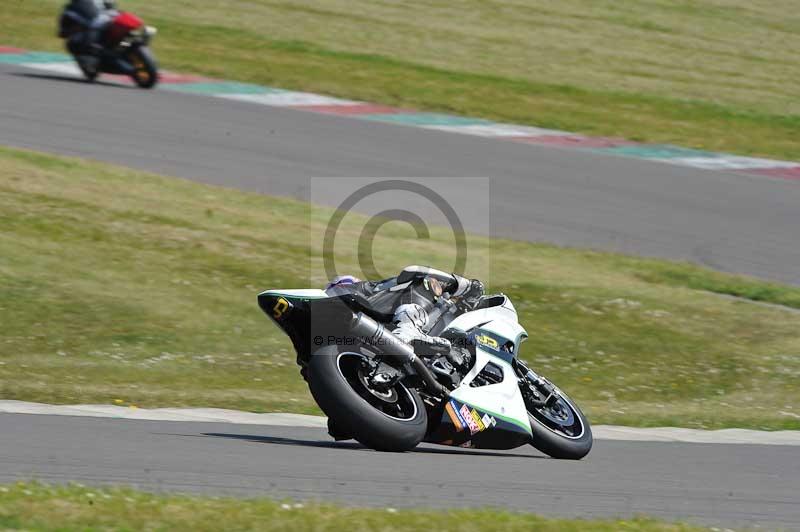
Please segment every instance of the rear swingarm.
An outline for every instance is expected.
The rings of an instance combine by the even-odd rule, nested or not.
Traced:
[[[352,319],[349,328],[355,336],[363,338],[368,346],[374,346],[379,349],[384,358],[395,361],[398,365],[409,364],[422,380],[426,391],[431,394],[445,399],[449,394],[448,390],[437,381],[435,376],[422,360],[418,357],[410,347],[385,329],[385,327],[360,311]]]

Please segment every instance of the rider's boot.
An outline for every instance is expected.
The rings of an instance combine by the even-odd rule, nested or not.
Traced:
[[[79,60],[84,71],[94,74],[98,73],[100,58],[96,55],[92,54],[90,55],[84,55],[80,56]]]

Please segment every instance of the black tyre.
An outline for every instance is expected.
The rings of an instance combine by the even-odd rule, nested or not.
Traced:
[[[134,70],[131,76],[135,83],[141,88],[149,89],[155,86],[158,81],[158,68],[155,59],[149,49],[144,46],[134,47],[128,54],[127,58]]]
[[[417,446],[425,436],[427,427],[427,415],[424,403],[416,391],[400,383],[383,393],[370,388],[361,368],[364,358],[375,356],[372,352],[359,347],[343,348],[329,346],[319,350],[312,355],[309,365],[310,387],[312,394],[322,410],[334,423],[338,431],[350,435],[364,445],[379,451],[400,452],[410,450]]]
[[[531,444],[540,451],[554,458],[578,460],[587,455],[592,448],[593,440],[590,424],[581,411],[564,393],[557,389],[559,397],[555,404],[549,407],[534,408],[528,407],[529,418],[532,431],[532,439]]]
[[[87,81],[91,83],[95,82],[99,74],[99,70],[97,66],[91,68],[86,64],[86,60],[77,56],[74,56],[75,60],[77,64],[84,76]]]
[[[81,69],[87,82],[91,83],[95,82],[99,74],[100,73],[96,71],[92,71],[88,69],[81,67]]]

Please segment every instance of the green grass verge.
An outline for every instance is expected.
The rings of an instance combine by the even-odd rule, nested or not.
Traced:
[[[546,518],[534,515],[487,509],[434,511],[430,510],[359,509],[327,504],[280,502],[264,499],[239,499],[177,495],[155,495],[123,488],[105,489],[79,486],[57,487],[34,483],[20,483],[11,485],[0,485],[0,528],[6,530],[65,531],[111,530],[176,530],[207,531],[230,530],[311,531],[318,532],[347,530],[354,532],[378,531],[391,532],[427,530],[470,532],[499,530],[511,532],[532,530],[567,532],[575,531],[688,532],[708,529],[679,524],[670,524],[644,518],[629,520],[574,520]]]
[[[321,234],[332,211],[299,202],[202,185],[108,165],[0,147],[0,398],[59,403],[121,403],[142,406],[209,406],[257,411],[318,412],[297,371],[290,343],[256,307],[255,296],[262,289],[321,286],[320,249],[311,236]],[[713,290],[800,308],[800,289],[713,272],[684,264],[543,245],[470,237],[470,255],[490,261],[489,288],[511,294],[530,335],[521,355],[577,399],[594,423],[704,427],[800,428],[800,313],[718,296]],[[379,231],[375,244],[378,271],[391,272],[414,262],[449,268],[451,234],[435,227],[429,240],[417,240],[411,227],[393,222]],[[348,253],[346,244],[356,242],[365,218],[348,214],[337,238],[339,271],[356,271],[356,252]]]
[[[297,0],[259,0],[221,3],[210,0],[176,0],[168,4],[139,0],[127,0],[123,7],[136,11],[163,30],[154,46],[165,67],[179,70],[386,103],[651,142],[673,143],[697,148],[800,160],[800,106],[794,89],[800,69],[793,52],[800,46],[800,16],[792,0],[761,2],[734,0],[728,2],[571,0],[555,3],[544,0],[472,0],[456,3],[440,0],[397,3],[336,0],[320,0],[313,5]],[[4,43],[38,49],[58,49],[61,45],[53,36],[56,15],[63,0],[25,0],[0,14]]]

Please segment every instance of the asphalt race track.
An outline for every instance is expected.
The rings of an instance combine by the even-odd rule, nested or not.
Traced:
[[[308,199],[310,177],[362,177],[473,176],[491,177],[492,235],[694,261],[714,268],[800,284],[800,183],[713,171],[375,123],[163,91],[150,92],[100,84],[92,85],[0,64],[0,144],[98,159],[204,182],[272,194]],[[334,444],[319,429],[0,414],[0,483],[28,477],[47,481],[128,484],[148,489],[341,500],[348,503],[398,507],[491,505],[561,516],[606,517],[640,514],[726,526],[749,525],[800,530],[800,447],[599,441],[586,461],[570,462],[550,460],[531,449],[497,453],[424,447],[413,453],[384,456],[349,442]],[[452,201],[470,201],[454,189]]]
[[[0,414],[0,483],[33,478],[52,482],[115,483],[155,490],[341,501],[345,503],[383,507],[459,507],[494,506],[558,516],[611,517],[643,514],[666,519],[687,519],[699,523],[722,526],[758,525],[771,529],[800,529],[800,447],[783,446],[690,444],[598,441],[588,458],[579,462],[552,460],[529,447],[499,452],[456,449],[426,445],[411,453],[387,454],[364,449],[352,441],[335,443],[320,429],[189,422],[140,421],[12,414]]]
[[[491,231],[492,235],[687,260],[723,270],[800,284],[800,185],[788,180],[697,169],[549,147],[543,147],[269,107],[209,97],[86,83],[14,66],[0,64],[0,143],[98,159],[181,177],[248,190],[308,199],[310,177],[491,177]],[[451,202],[474,200],[454,188]]]

